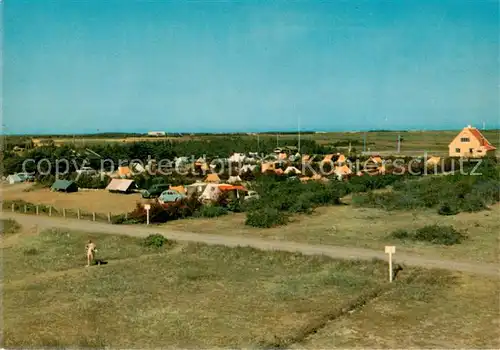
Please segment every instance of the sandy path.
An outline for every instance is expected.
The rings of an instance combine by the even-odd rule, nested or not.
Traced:
[[[152,225],[148,227],[141,225],[114,225],[89,221],[29,215],[16,213],[2,212],[0,218],[13,218],[26,227],[32,227],[37,225],[39,229],[55,227],[71,230],[124,235],[139,237],[144,237],[153,233],[160,233],[171,239],[178,241],[198,242],[215,245],[222,245],[230,247],[243,246],[248,246],[263,250],[277,250],[302,253],[308,255],[325,255],[333,258],[370,260],[374,258],[387,259],[386,254],[382,251],[360,248],[339,247],[330,245],[313,245],[301,243],[282,241],[273,241],[257,238],[227,236],[174,231],[158,226]],[[488,264],[470,263],[434,258],[426,258],[405,253],[396,253],[393,260],[397,263],[430,268],[435,268],[494,276],[499,276],[499,264]]]

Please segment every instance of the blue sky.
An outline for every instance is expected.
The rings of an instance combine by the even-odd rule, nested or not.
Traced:
[[[239,131],[294,130],[300,117],[302,129],[325,130],[412,129],[457,129],[469,124],[481,126],[483,119],[488,127],[499,127],[499,35],[499,10],[497,1],[427,0],[385,1],[245,1],[233,2],[139,1],[117,0],[53,1],[4,0],[3,5],[3,121],[7,133],[78,133],[112,131]]]

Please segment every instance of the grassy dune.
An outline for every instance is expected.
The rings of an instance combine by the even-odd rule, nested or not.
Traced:
[[[105,346],[123,348],[184,347],[196,348],[231,347],[287,347],[300,345],[329,347],[338,346],[356,346],[357,342],[331,336],[338,326],[329,327],[336,322],[346,322],[357,328],[357,333],[370,332],[377,334],[376,344],[389,344],[398,330],[403,334],[427,313],[426,322],[432,322],[432,328],[453,336],[448,342],[462,346],[496,345],[491,323],[497,309],[460,318],[461,310],[456,307],[471,301],[462,284],[473,285],[477,279],[464,280],[447,272],[405,268],[392,285],[387,283],[387,267],[385,262],[344,261],[280,252],[264,252],[249,248],[231,248],[171,242],[159,248],[145,247],[140,239],[54,230],[43,231],[39,234],[26,234],[22,230],[14,244],[2,247],[4,262],[3,298],[4,328],[3,347],[77,346],[97,348]],[[97,242],[98,258],[107,261],[106,265],[85,268],[84,244],[89,237]],[[474,295],[477,305],[490,304],[497,291],[485,285],[485,289]],[[396,346],[431,346],[416,333],[413,337],[401,337],[404,341]],[[480,327],[485,327],[484,338],[470,337]],[[375,318],[391,321],[388,328],[374,322]],[[451,330],[450,317],[454,320],[453,326],[466,331],[462,335]],[[381,304],[388,311],[376,316],[381,308]],[[429,310],[434,304],[442,308]],[[391,315],[399,315],[394,323]],[[462,312],[471,312],[470,306]]]

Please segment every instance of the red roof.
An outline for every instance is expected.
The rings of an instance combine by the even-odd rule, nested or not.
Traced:
[[[496,148],[492,145],[489,142],[482,134],[478,129],[474,128],[468,128],[468,132],[469,130],[473,136],[479,141],[481,146],[482,146],[488,151],[492,150],[496,150]]]

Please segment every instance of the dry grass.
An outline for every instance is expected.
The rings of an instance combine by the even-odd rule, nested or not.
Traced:
[[[284,227],[265,229],[252,228],[244,225],[245,214],[235,214],[213,219],[190,219],[168,222],[165,226],[174,229],[202,233],[251,236],[316,244],[326,244],[344,246],[370,248],[383,250],[385,245],[395,244],[400,252],[409,252],[424,256],[441,256],[445,258],[467,261],[486,262],[498,262],[500,222],[498,220],[500,212],[500,205],[496,204],[488,211],[473,213],[463,213],[453,216],[440,216],[433,210],[398,211],[392,212],[369,208],[355,208],[349,205],[324,207],[318,208],[314,214],[295,216],[293,222]],[[453,225],[456,229],[467,232],[469,239],[460,244],[448,247],[422,243],[400,241],[389,236],[395,229],[413,229],[436,223],[440,225]]]
[[[111,193],[105,190],[81,191],[73,193],[69,193],[53,192],[48,189],[38,189],[31,191],[25,191],[27,186],[21,186],[13,185],[11,189],[9,185],[5,185],[2,194],[2,200],[23,200],[30,203],[49,205],[61,209],[79,209],[88,212],[119,214],[132,211],[135,207],[137,202],[145,202],[139,193],[121,194]]]
[[[183,347],[187,348],[291,346],[295,343],[315,347],[351,346],[365,344],[422,346],[435,344],[449,335],[448,346],[497,346],[492,322],[497,308],[491,308],[495,291],[486,283],[475,289],[471,287],[477,280],[455,279],[447,272],[405,268],[392,285],[386,282],[386,265],[382,262],[339,261],[326,258],[279,252],[264,252],[249,248],[230,248],[197,244],[171,244],[161,248],[145,248],[139,239],[121,236],[97,235],[51,230],[35,236],[20,234],[16,245],[3,249],[5,278],[3,286],[4,334],[4,347],[106,347],[124,348]],[[85,268],[84,244],[89,237],[98,244],[98,258],[108,261],[107,265]],[[418,333],[411,333],[412,327],[431,333],[435,336],[426,342]],[[465,309],[456,308],[469,302],[473,295],[480,312],[474,313],[471,306]],[[334,338],[329,335],[340,328],[344,332]],[[349,335],[348,329],[355,329],[358,340]],[[481,327],[485,333],[481,338],[478,332]],[[365,340],[361,334],[369,334]],[[354,313],[347,311],[354,307]]]
[[[427,276],[427,282],[418,281],[404,285],[374,300],[362,309],[348,316],[332,321],[321,330],[296,347],[315,349],[338,347],[339,348],[465,348],[485,348],[496,349],[500,348],[499,299],[500,288],[498,279],[473,276],[462,274],[451,275],[455,282],[451,285],[443,286],[443,280]]]
[[[16,246],[3,249],[5,274],[3,289],[4,325],[5,346],[103,346],[144,348],[172,346],[180,347],[250,346],[258,344],[268,344],[293,338],[295,333],[324,316],[325,306],[336,310],[365,292],[379,287],[385,272],[384,264],[346,261],[336,261],[320,257],[306,257],[298,254],[263,252],[248,248],[231,249],[217,246],[189,245],[156,249],[143,247],[138,239],[112,236],[92,237],[97,241],[99,258],[109,261],[107,265],[85,268],[84,244],[89,235],[74,232],[46,231],[37,236],[19,240]]]

